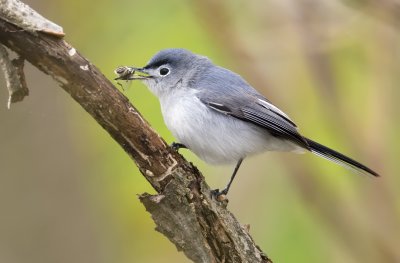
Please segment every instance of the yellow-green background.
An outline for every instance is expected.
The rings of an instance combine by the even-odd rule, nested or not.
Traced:
[[[400,27],[396,20],[396,9],[378,3],[369,7],[362,1],[333,0],[205,1],[101,1],[56,1],[34,0],[27,2],[46,17],[63,26],[68,41],[111,79],[115,68],[121,65],[144,65],[157,50],[170,47],[183,47],[210,57],[216,63],[238,72],[268,98],[291,116],[305,135],[352,156],[375,169],[384,176],[378,179],[360,176],[315,156],[277,153],[268,153],[246,159],[229,195],[229,208],[243,224],[250,224],[250,231],[257,243],[276,263],[298,262],[400,262],[400,159],[399,123],[400,103]],[[7,92],[2,81],[0,92],[0,262],[14,263],[93,262],[100,263],[163,262],[188,262],[184,255],[153,229],[155,225],[137,198],[137,194],[153,191],[124,152],[92,118],[49,78],[28,64],[26,68],[30,96],[6,111]],[[175,140],[164,125],[156,98],[140,83],[133,83],[125,93],[154,128],[169,142]],[[185,150],[181,152],[202,170],[209,184],[215,188],[224,186],[233,167],[210,167]]]

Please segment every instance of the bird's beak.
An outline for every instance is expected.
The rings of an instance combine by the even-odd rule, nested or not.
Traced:
[[[119,67],[113,72],[119,76],[114,80],[140,80],[152,78],[152,77],[147,71],[145,68],[141,68],[125,66],[120,66],[122,67]]]
[[[135,79],[146,79],[154,77],[148,73],[147,69],[143,68],[135,68],[135,70],[134,75],[133,75]]]

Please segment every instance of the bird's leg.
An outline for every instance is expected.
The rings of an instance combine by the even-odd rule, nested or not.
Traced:
[[[226,187],[221,191],[218,189],[213,190],[212,193],[215,197],[219,197],[221,195],[227,195],[227,194],[234,179],[240,167],[243,160],[243,158],[238,161],[229,181]]]
[[[175,142],[174,142],[169,146],[172,148],[176,151],[177,151],[182,148],[187,149],[187,148],[184,144]]]

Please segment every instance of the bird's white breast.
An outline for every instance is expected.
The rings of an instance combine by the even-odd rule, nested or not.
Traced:
[[[209,108],[200,101],[195,95],[196,90],[183,88],[174,91],[166,96],[160,96],[161,107],[165,123],[169,129],[177,139],[181,143],[185,145],[198,156],[206,162],[214,164],[231,163],[252,154],[268,150],[271,151],[292,151],[295,147],[292,143],[278,139],[270,135],[266,130],[249,123],[215,111]]]

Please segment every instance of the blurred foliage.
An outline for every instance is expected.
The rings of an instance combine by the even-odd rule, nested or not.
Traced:
[[[379,179],[362,177],[310,154],[303,155],[268,153],[246,159],[231,190],[229,207],[243,224],[251,224],[250,230],[259,246],[276,262],[400,262],[400,230],[399,161],[400,152],[399,97],[400,42],[398,25],[389,19],[377,19],[368,5],[348,5],[348,1],[286,0],[252,1],[182,1],[50,1],[32,0],[27,3],[44,15],[64,27],[66,39],[95,64],[112,80],[115,67],[122,65],[144,65],[157,50],[170,47],[183,47],[208,56],[216,63],[238,72],[296,121],[305,135],[350,155],[380,172],[383,176]],[[23,102],[12,106],[10,111],[6,110],[7,92],[0,88],[0,97],[4,107],[0,107],[0,168],[0,262],[189,262],[164,237],[155,231],[151,218],[136,198],[136,194],[153,191],[127,156],[93,120],[52,81],[32,67],[27,68],[30,96]],[[154,128],[170,143],[174,139],[164,125],[157,100],[141,83],[134,83],[124,92]],[[225,184],[233,167],[209,167],[187,151],[181,152],[204,172],[210,185],[216,188]]]

